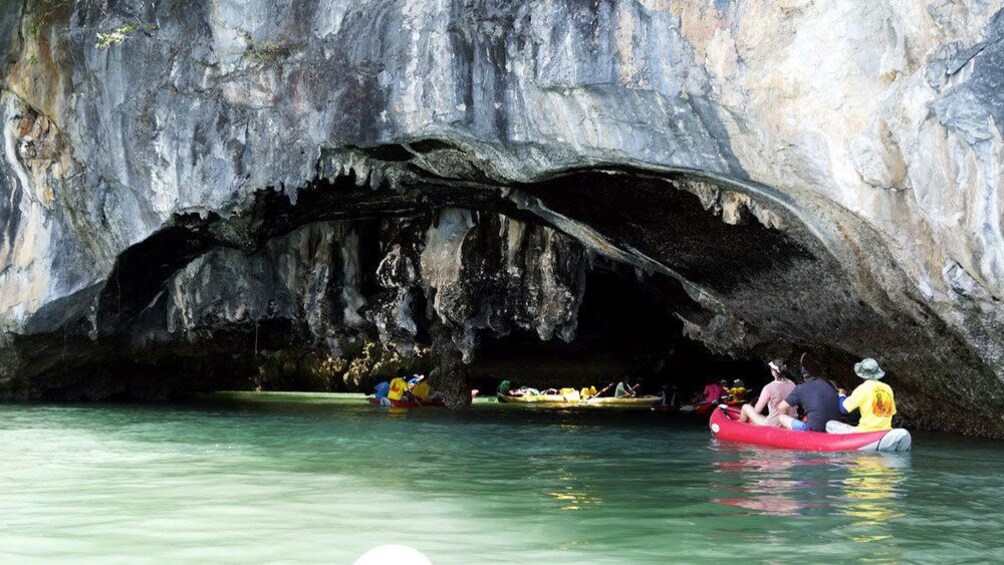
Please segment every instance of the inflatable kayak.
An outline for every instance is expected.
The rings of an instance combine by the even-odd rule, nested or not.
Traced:
[[[873,432],[842,434],[833,434],[821,432],[795,431],[779,428],[756,426],[738,421],[739,413],[734,409],[724,410],[715,408],[711,415],[709,425],[714,436],[719,440],[793,450],[827,452],[854,451],[878,451],[889,452],[910,450],[912,441],[911,435],[907,430],[899,428]]]
[[[442,398],[420,402],[409,400],[392,400],[385,398],[367,397],[367,400],[371,405],[395,408],[408,408],[431,407],[441,407],[446,406]],[[475,389],[471,391],[472,402],[478,395],[479,391]]]
[[[398,400],[380,399],[374,397],[370,397],[366,400],[372,405],[396,408],[438,407],[444,406],[444,403],[442,399],[438,399],[420,403],[413,401]]]
[[[496,399],[501,403],[531,405],[544,408],[634,408],[647,409],[660,400],[658,396],[649,396],[629,398],[602,397],[583,399],[571,398],[561,395],[534,395],[512,396],[499,394]]]

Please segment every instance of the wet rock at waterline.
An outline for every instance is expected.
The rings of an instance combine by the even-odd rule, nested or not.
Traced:
[[[850,385],[846,362],[857,356],[877,356],[889,370],[905,416],[916,425],[1002,437],[1004,249],[998,201],[1002,161],[1001,2],[923,3],[572,2],[308,3],[281,1],[164,2],[79,0],[41,11],[28,1],[0,15],[4,84],[2,97],[3,171],[0,179],[0,389],[4,397],[154,396],[233,383],[234,366],[256,368],[258,356],[300,349],[335,361],[361,343],[392,343],[400,355],[434,343],[456,391],[484,341],[520,331],[553,342],[581,339],[578,312],[592,272],[614,266],[660,297],[685,336],[718,353],[746,359],[810,348]]]

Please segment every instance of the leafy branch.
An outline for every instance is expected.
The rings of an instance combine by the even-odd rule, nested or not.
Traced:
[[[150,24],[128,23],[116,28],[108,32],[97,32],[97,41],[95,47],[99,49],[106,49],[114,45],[120,44],[131,37],[132,33],[140,29],[149,32],[158,29],[156,25]]]

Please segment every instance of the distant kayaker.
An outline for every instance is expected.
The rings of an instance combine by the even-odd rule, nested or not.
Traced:
[[[676,406],[677,389],[674,385],[661,385],[659,393],[659,405],[665,408]]]
[[[741,402],[745,400],[745,395],[747,390],[744,383],[741,379],[735,379],[732,384],[732,387],[728,389],[728,395],[731,401]]]
[[[377,399],[381,400],[387,397],[390,387],[390,383],[387,381],[382,381],[375,386],[374,391],[374,395]]]
[[[759,426],[782,427],[779,417],[782,413],[779,406],[795,388],[795,383],[784,376],[785,364],[782,359],[775,359],[768,364],[775,380],[763,387],[755,406],[746,403],[741,409],[740,422],[747,422]],[[795,415],[794,409],[787,408],[784,414],[791,416]],[[766,417],[762,415],[763,408],[768,407],[768,413]]]
[[[821,432],[826,431],[827,421],[839,418],[838,400],[837,391],[830,383],[822,379],[818,379],[806,373],[805,382],[798,385],[793,390],[778,407],[780,413],[779,420],[783,427],[797,431],[812,431]],[[785,413],[796,407],[800,408],[806,416],[806,422]]]
[[[726,389],[718,382],[711,380],[704,388],[703,393],[703,403],[708,404],[718,404],[726,393]]]
[[[615,398],[630,398],[636,396],[635,389],[641,385],[630,386],[630,377],[624,376],[620,382],[616,385],[615,392]]]
[[[500,395],[507,396],[511,394],[513,389],[512,385],[510,380],[506,379],[499,384],[497,390],[497,394]]]
[[[416,377],[409,381],[410,391],[413,397],[420,402],[426,402],[435,400],[441,396],[438,392],[433,391],[426,381],[424,376],[416,375]]]
[[[408,391],[408,385],[404,378],[400,377],[396,377],[390,381],[387,397],[390,401],[401,401]]]
[[[879,381],[885,376],[877,361],[871,358],[867,358],[854,365],[854,372],[865,381],[848,396],[842,388],[839,392],[839,401],[838,406],[841,413],[847,414],[855,410],[860,410],[860,419],[857,427],[840,422],[835,418],[826,423],[826,431],[833,433],[849,433],[879,431],[892,429],[892,417],[897,413],[893,392],[890,386]]]

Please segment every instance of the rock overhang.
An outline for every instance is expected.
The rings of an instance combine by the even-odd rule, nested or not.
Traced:
[[[769,331],[807,342],[841,343],[843,351],[888,357],[926,391],[947,390],[948,402],[974,402],[992,414],[1000,403],[999,280],[999,218],[994,213],[995,121],[994,61],[1001,7],[985,4],[932,6],[922,15],[882,2],[858,11],[811,5],[779,15],[780,8],[729,3],[724,7],[683,1],[656,5],[570,2],[491,4],[449,3],[410,10],[392,2],[379,11],[331,3],[305,7],[286,2],[220,3],[212,10],[126,2],[107,12],[96,2],[79,2],[42,34],[54,65],[30,65],[44,42],[23,34],[24,22],[4,19],[3,35],[16,41],[5,98],[5,144],[18,149],[29,110],[53,125],[33,135],[34,155],[7,151],[6,196],[5,243],[20,242],[24,250],[5,272],[5,323],[14,326],[46,307],[46,320],[68,298],[104,285],[119,258],[190,212],[229,218],[253,205],[261,186],[280,186],[295,201],[307,183],[324,177],[324,157],[338,153],[358,161],[360,176],[366,159],[418,167],[427,204],[453,192],[459,208],[477,209],[485,188],[508,195],[495,200],[544,222],[598,253],[677,279],[697,303],[758,319]],[[732,245],[721,232],[718,269],[677,241],[685,237],[651,221],[614,221],[589,213],[551,175],[570,185],[593,173],[618,175],[623,166],[644,195],[662,193],[649,187],[672,181],[730,220],[770,227]],[[269,231],[233,222],[207,240],[246,250],[260,248]],[[95,49],[92,34],[114,28],[131,16],[155,26],[109,50]],[[718,340],[723,351],[735,346],[728,315],[692,316],[693,335]],[[830,49],[797,57],[822,26],[836,33]],[[641,216],[660,207],[623,201],[609,188],[594,193]],[[785,318],[764,312],[777,285],[789,290],[773,311],[810,310]],[[390,168],[378,165],[363,181],[380,185]],[[777,38],[764,38],[755,31],[774,22]],[[56,147],[48,162],[24,164]],[[781,256],[789,269],[768,269]],[[722,231],[699,222],[679,225]],[[397,214],[416,207],[399,201]],[[854,60],[843,58],[854,43]]]
[[[915,375],[934,353],[949,356],[962,342],[939,346],[930,339],[937,331],[905,315],[894,299],[918,301],[916,296],[893,297],[854,278],[861,265],[844,266],[846,245],[873,237],[861,223],[838,224],[812,215],[791,196],[761,185],[695,171],[614,162],[549,172],[536,181],[505,182],[494,169],[480,170],[479,151],[467,152],[459,140],[428,138],[406,144],[321,150],[317,180],[288,198],[289,190],[259,192],[250,206],[226,214],[182,214],[152,236],[121,253],[97,298],[91,290],[80,295],[92,306],[60,309],[77,317],[66,328],[93,321],[87,335],[124,340],[139,351],[153,344],[165,345],[190,330],[212,330],[177,315],[186,299],[164,307],[176,311],[172,319],[152,317],[158,338],[151,338],[150,311],[166,293],[221,294],[220,304],[198,306],[214,312],[216,330],[264,315],[269,298],[248,288],[263,271],[246,272],[234,267],[214,289],[198,282],[212,264],[233,266],[261,254],[263,249],[313,226],[344,225],[354,220],[396,218],[419,223],[414,237],[461,238],[446,253],[457,259],[479,216],[506,218],[488,231],[515,231],[511,224],[539,226],[574,243],[576,249],[673,281],[674,314],[684,322],[688,336],[725,355],[755,357],[803,346],[847,360],[852,355],[884,350],[892,370]],[[507,334],[511,321],[492,321],[466,290],[436,313],[456,329],[455,345],[471,357],[476,356],[477,332]],[[577,286],[574,278],[581,265],[568,270],[571,301],[534,321],[545,340],[560,335],[573,340]],[[481,271],[459,265],[441,285],[476,286],[488,294],[498,289]],[[308,326],[293,337],[317,346],[323,336]],[[61,325],[52,321],[50,308],[28,326],[50,329]],[[913,376],[903,388],[925,391],[924,380]],[[288,307],[282,317],[303,322],[302,313]],[[500,310],[512,309],[513,295],[505,295]],[[339,236],[327,235],[328,241],[344,240],[349,232],[340,227]],[[406,268],[414,270],[423,262],[421,251]],[[248,314],[247,296],[262,299]],[[284,252],[272,251],[268,260],[283,262]],[[829,217],[852,217],[835,208]],[[475,256],[491,254],[493,242]],[[380,251],[401,252],[399,243]],[[423,313],[411,311],[404,318],[422,317]],[[205,259],[222,253],[230,259]],[[228,281],[239,285],[225,291]],[[850,238],[849,229],[862,230]],[[898,331],[909,323],[909,333]]]

